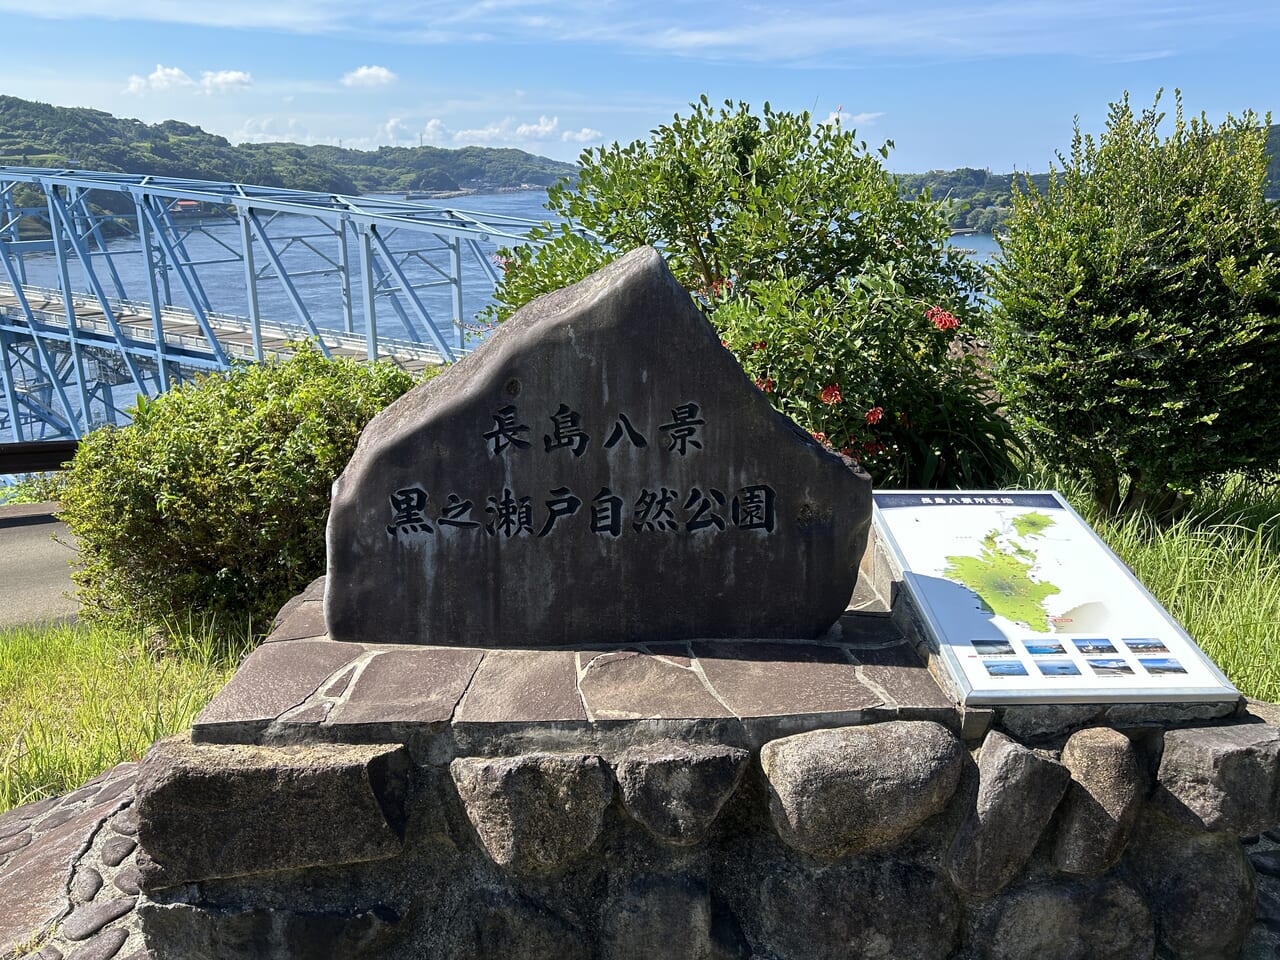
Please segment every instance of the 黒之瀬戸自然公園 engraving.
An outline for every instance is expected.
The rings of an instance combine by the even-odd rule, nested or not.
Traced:
[[[848,603],[869,526],[870,480],[853,462],[832,453],[768,404],[654,250],[641,248],[582,282],[524,307],[473,355],[407,395],[371,422],[336,488],[329,526],[326,619],[334,640],[492,646],[747,637],[814,638],[828,630]]]

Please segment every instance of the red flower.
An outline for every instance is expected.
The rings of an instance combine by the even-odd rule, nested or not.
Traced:
[[[767,346],[767,341],[762,340],[753,344],[753,350],[758,351],[764,350]]]
[[[822,432],[813,432],[812,435],[815,440],[829,447],[831,446],[826,434]]]
[[[774,382],[771,377],[767,377],[762,380],[758,379],[755,382],[756,386],[764,392],[767,393],[773,392],[774,386]]]
[[[865,415],[866,421],[869,425],[875,425],[883,418],[884,412],[882,406],[876,406],[869,409]]]
[[[832,384],[825,387],[822,391],[820,397],[823,403],[829,405],[834,405],[842,402],[842,395],[838,384]]]
[[[925,316],[938,330],[943,331],[954,329],[959,326],[959,320],[951,313],[939,307],[935,306],[930,308],[926,312]]]
[[[729,349],[729,345],[727,341],[723,339],[722,338],[720,342],[723,348]]]

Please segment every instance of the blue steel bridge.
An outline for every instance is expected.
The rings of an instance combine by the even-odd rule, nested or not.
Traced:
[[[407,201],[136,175],[0,166],[0,440],[75,439],[102,423],[117,423],[137,395],[151,397],[202,371],[224,369],[236,361],[259,361],[289,353],[291,343],[311,338],[327,356],[387,359],[409,370],[454,359],[465,350],[468,299],[478,307],[488,300],[498,276],[491,255],[497,245],[521,242],[537,221]]]

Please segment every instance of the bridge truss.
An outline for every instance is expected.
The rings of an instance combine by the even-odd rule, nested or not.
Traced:
[[[497,245],[523,242],[537,221],[406,201],[148,176],[0,166],[0,439],[78,438],[98,424],[118,422],[135,395],[152,396],[202,371],[225,369],[235,360],[258,361],[287,353],[300,339],[312,339],[326,356],[385,357],[411,370],[454,359],[466,350],[467,294],[480,306],[499,278],[492,257]]]

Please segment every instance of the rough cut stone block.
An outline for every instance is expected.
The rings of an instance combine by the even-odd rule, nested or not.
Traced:
[[[648,655],[632,651],[616,651],[593,656],[583,653],[584,667],[578,686],[591,720],[637,720],[653,718],[725,718],[731,715],[724,705],[709,692],[698,674],[688,665],[683,665],[668,658]]]
[[[1200,829],[1250,836],[1280,824],[1280,727],[1263,724],[1242,724],[1227,726],[1166,731],[1153,804],[1168,816]]]
[[[587,716],[578,687],[577,657],[575,651],[529,650],[487,650],[455,714],[454,724],[559,721],[585,721]]]
[[[612,798],[613,776],[598,756],[536,753],[507,758],[474,757],[454,759],[449,769],[468,817],[484,849],[495,863],[519,873],[551,873],[592,846],[601,832],[604,812]]]
[[[819,637],[837,620],[852,593],[870,519],[870,478],[851,462],[834,455],[769,406],[654,249],[642,247],[581,282],[525,306],[476,352],[399,400],[372,420],[335,488],[328,530],[327,625],[334,640],[498,646],[537,646],[715,637]]]
[[[139,841],[150,861],[142,866],[145,891],[190,881],[243,876],[282,870],[387,859],[401,853],[409,760],[403,746],[319,744],[273,748],[220,745],[193,745],[186,736],[162,739],[142,761],[138,783]]]
[[[480,651],[455,649],[401,649],[377,653],[360,673],[354,687],[341,704],[328,714],[328,722],[335,724],[367,724],[409,722],[420,724],[443,724],[449,720],[483,655]]]
[[[1136,960],[1153,958],[1155,941],[1152,916],[1138,891],[1118,877],[1111,876],[1095,880],[1036,883],[1010,890],[996,901],[992,915],[979,928],[979,934],[974,940],[981,960]]]
[[[1153,810],[1143,814],[1125,855],[1153,913],[1160,955],[1186,960],[1235,960],[1253,922],[1257,903],[1254,873],[1237,838],[1225,833],[1208,833],[1173,822]]]
[[[1053,862],[1056,869],[1065,873],[1094,876],[1102,874],[1120,859],[1149,787],[1137,750],[1127,736],[1107,728],[1091,728],[1074,733],[1063,748],[1062,762],[1070,772],[1072,779],[1061,806]]]
[[[770,791],[770,812],[781,839],[799,851],[828,860],[885,847],[905,836],[946,806],[958,783],[963,759],[959,742],[948,729],[929,721],[895,721],[804,733],[769,742],[761,749],[761,761]]]
[[[724,641],[692,644],[700,668],[717,695],[739,718],[786,716],[801,714],[856,714],[882,705],[882,699],[859,679],[857,669],[842,648],[820,644],[736,643]]]
[[[724,804],[738,785],[749,759],[748,751],[722,745],[692,745],[677,741],[664,741],[659,743],[629,748],[615,761],[614,770],[624,806],[631,815],[659,839],[676,846],[688,846],[700,841]]]
[[[287,711],[305,701],[329,677],[362,654],[363,648],[358,645],[309,640],[295,640],[261,645],[251,653],[232,678],[196,718],[193,724],[198,739],[248,738]]]
[[[991,896],[1010,883],[1025,865],[1070,783],[1070,772],[1060,764],[1034,752],[994,730],[985,739],[978,762],[979,787],[974,808],[968,814],[949,850],[948,870],[954,884],[966,893],[980,897]]]

